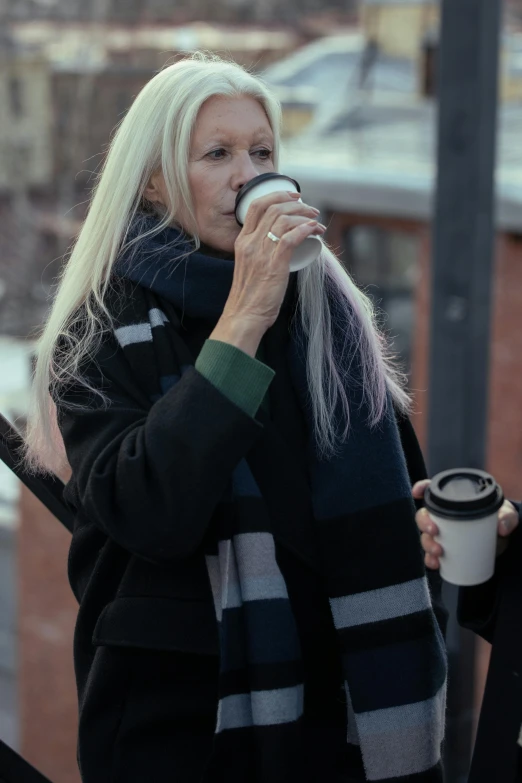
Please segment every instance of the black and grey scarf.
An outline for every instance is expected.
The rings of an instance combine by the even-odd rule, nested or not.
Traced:
[[[308,441],[306,467],[312,495],[314,531],[318,542],[326,589],[339,644],[348,708],[348,742],[360,745],[367,781],[441,781],[440,750],[444,727],[446,663],[443,641],[433,613],[416,527],[410,484],[395,419],[390,410],[378,427],[369,428],[360,384],[355,381],[349,392],[352,413],[349,436],[336,457],[324,462],[317,458],[313,440],[301,335],[294,324],[287,355],[288,371],[306,422]],[[216,535],[208,537],[207,564],[220,630],[221,660],[215,748],[221,763],[223,781],[251,780],[237,771],[242,748],[255,756],[258,781],[291,780],[282,770],[291,769],[303,712],[303,678],[298,634],[284,578],[276,560],[273,534],[274,524],[246,454],[233,473],[228,492],[216,514]],[[132,367],[145,380],[152,403],[178,381],[193,360],[180,336],[177,318],[216,323],[230,291],[234,261],[193,253],[174,229],[167,229],[118,261],[115,274],[140,285],[131,308],[123,309],[114,332]],[[336,349],[357,367],[356,355],[339,328],[334,328]],[[162,309],[161,302],[168,302],[174,307]]]

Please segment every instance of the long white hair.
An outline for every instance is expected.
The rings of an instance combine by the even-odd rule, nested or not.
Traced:
[[[263,82],[238,65],[200,51],[161,70],[142,89],[116,131],[93,191],[87,217],[61,274],[55,299],[37,345],[31,404],[26,435],[26,463],[31,470],[62,473],[68,465],[57,426],[55,404],[65,383],[88,383],[81,377],[81,366],[88,356],[94,356],[105,331],[110,327],[110,316],[104,302],[113,265],[122,247],[164,230],[168,224],[174,224],[182,206],[195,226],[187,169],[192,131],[201,105],[212,96],[253,96],[263,107],[274,134],[273,160],[277,171],[281,115],[279,102]],[[402,377],[388,356],[386,342],[376,326],[373,307],[367,296],[358,289],[333,253],[325,246],[318,261],[298,274],[301,323],[308,343],[307,372],[318,449],[323,456],[331,456],[348,433],[349,403],[345,388],[346,372],[332,349],[331,307],[346,314],[346,331],[360,350],[362,377],[370,424],[376,425],[386,413],[388,391],[398,408],[407,410],[409,402]],[[161,215],[156,228],[127,241],[128,229],[144,204],[143,194],[152,174],[159,169],[163,171],[172,209]],[[347,424],[340,433],[334,414],[340,404]],[[193,232],[194,245],[199,248],[199,237]],[[98,388],[90,391],[104,397]]]

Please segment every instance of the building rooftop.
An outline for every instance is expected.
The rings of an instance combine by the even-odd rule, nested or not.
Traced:
[[[385,5],[390,6],[397,5],[395,6],[414,5],[425,5],[429,4],[434,5],[438,5],[440,0],[361,0],[361,4],[365,6],[383,6]]]
[[[299,99],[308,100],[315,110],[314,119],[302,134],[285,141],[281,167],[300,182],[304,192],[310,192],[310,199],[324,207],[374,214],[425,219],[430,217],[436,165],[436,108],[434,102],[418,96],[416,62],[378,56],[361,89],[360,80],[364,43],[361,34],[355,33],[315,42],[266,70],[264,76],[284,102]],[[522,103],[505,103],[499,110],[498,157],[497,168],[498,224],[507,230],[522,231]],[[517,35],[508,35],[508,40],[522,67],[522,39]]]
[[[348,87],[357,85],[361,70],[365,63],[365,40],[362,31],[356,30],[339,35],[324,37],[305,46],[265,70],[262,76],[275,88],[282,101],[291,98],[292,94],[299,95],[299,91],[307,90],[311,101],[318,103],[329,97],[340,85]],[[379,91],[399,93],[410,96],[416,92],[416,64],[409,60],[379,55],[375,61],[371,76],[372,89]]]
[[[430,216],[436,169],[436,119],[434,106],[427,104],[416,108],[407,107],[402,111],[394,106],[360,106],[339,116],[329,129],[288,140],[283,154],[281,168],[300,182],[304,192],[310,192],[317,203],[326,207],[361,213],[428,220]],[[522,127],[522,105],[503,106],[499,113],[498,156],[496,173],[498,201],[497,206],[497,222],[500,229],[522,232],[522,149],[520,142]]]
[[[62,22],[37,21],[17,23],[11,26],[13,36],[20,44],[36,46],[42,50],[47,60],[57,69],[82,67],[87,71],[105,69],[112,56],[137,50],[151,50],[163,53],[189,52],[197,49],[227,51],[233,56],[235,52],[281,51],[285,53],[298,44],[298,35],[290,30],[266,29],[254,26],[239,27],[223,25],[212,25],[200,22],[183,25],[169,25],[147,24],[136,26],[117,24],[101,24],[82,22]]]

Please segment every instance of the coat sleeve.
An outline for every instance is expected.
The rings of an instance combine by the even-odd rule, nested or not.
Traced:
[[[418,481],[427,478],[427,472],[421,448],[410,420],[407,416],[398,414],[397,419],[400,435],[410,480],[412,486]],[[426,573],[432,601],[433,609],[442,634],[445,639],[448,619],[448,613],[442,598],[442,580],[438,570],[426,569]],[[423,501],[414,501],[418,510],[423,505]]]
[[[82,372],[92,386],[105,394],[106,403],[80,385],[70,387],[57,399],[58,421],[73,475],[65,490],[65,499],[128,552],[155,562],[169,562],[189,557],[202,542],[215,509],[227,489],[233,470],[254,444],[263,430],[262,425],[239,408],[193,368],[188,369],[177,384],[152,405],[138,389],[119,346],[111,338],[103,343],[96,357]]]

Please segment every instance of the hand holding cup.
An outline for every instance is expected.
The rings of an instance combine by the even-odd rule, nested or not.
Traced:
[[[254,177],[241,188],[236,197],[235,212],[237,223],[246,228],[252,215],[255,216],[259,211],[259,204],[263,202],[263,198],[274,193],[283,193],[292,196],[295,202],[303,207],[303,215],[308,214],[306,210],[311,208],[302,202],[300,195],[300,187],[298,182],[292,178],[277,172],[267,172]],[[289,266],[290,273],[303,269],[317,259],[322,249],[322,244],[316,232],[305,234],[294,233],[292,247]],[[286,232],[296,227],[293,223],[287,224],[280,221],[274,221],[268,232],[268,236],[273,242],[278,243],[286,236]],[[314,210],[317,215],[320,210]]]
[[[299,193],[286,190],[276,190],[254,200],[249,206],[243,227],[235,242],[235,258],[232,285],[221,317],[211,335],[212,339],[228,342],[254,357],[264,333],[270,328],[277,319],[288,285],[292,257],[298,247],[308,238],[323,234],[326,229],[317,219],[320,211],[302,202]],[[321,248],[321,243],[317,239],[317,245]],[[271,239],[271,234],[278,240]]]
[[[225,308],[227,312],[241,313],[264,322],[268,328],[276,320],[288,283],[291,258],[296,248],[308,237],[324,233],[325,227],[316,220],[320,211],[301,202],[298,193],[283,191],[276,191],[254,200],[248,210],[242,230],[235,243],[235,261],[232,288]],[[272,240],[270,235],[277,237],[277,241]]]
[[[436,570],[440,569],[440,559],[443,554],[443,547],[434,539],[441,532],[426,508],[421,508],[416,515],[416,522],[421,534],[421,544],[425,554],[425,563],[428,568]],[[504,501],[498,512],[498,526],[497,531],[500,539],[497,549],[497,555],[505,548],[507,537],[517,528],[519,521],[517,510],[508,500]],[[416,483],[413,487],[413,497],[418,500],[423,499],[425,491],[430,484],[430,478]]]

